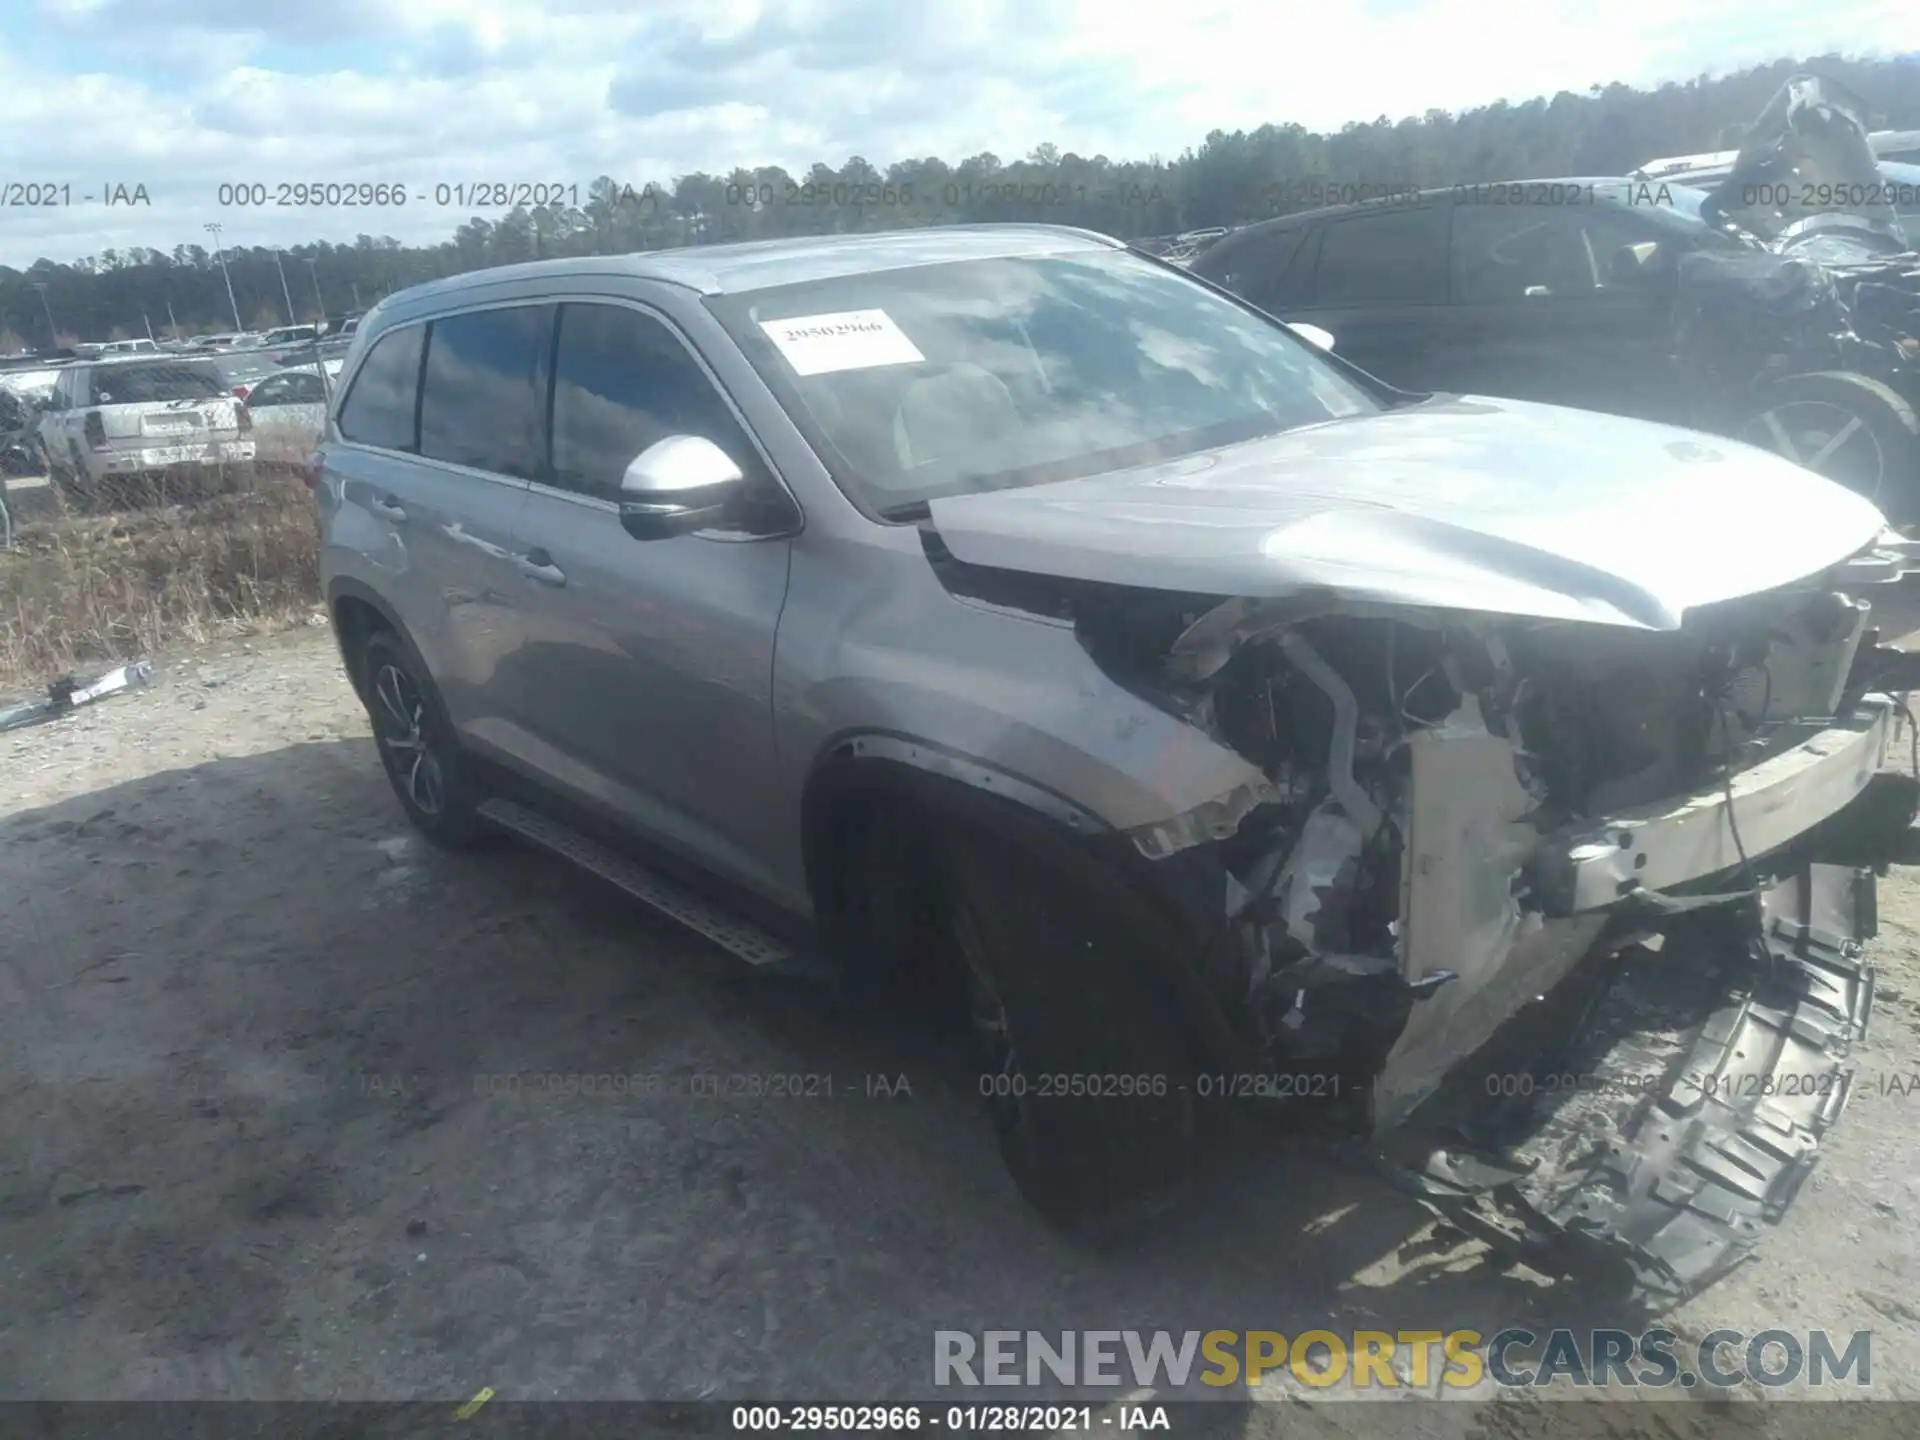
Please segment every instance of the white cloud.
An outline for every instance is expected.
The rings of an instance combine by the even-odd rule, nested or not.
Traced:
[[[1619,82],[1643,85],[1726,71],[1796,53],[1920,50],[1920,7],[1907,0],[1626,0],[1604,7],[1587,0],[1386,0],[1279,7],[1229,0],[1103,0],[603,0],[335,0],[328,6],[275,5],[256,0],[42,0],[27,42],[0,56],[0,121],[17,176],[97,192],[100,182],[145,183],[153,208],[0,210],[0,264],[195,241],[210,218],[238,245],[390,233],[412,242],[444,237],[466,216],[417,204],[391,211],[220,209],[222,181],[403,181],[418,193],[439,182],[665,180],[690,170],[865,157],[877,164],[916,155],[1023,154],[1041,142],[1117,158],[1178,153],[1212,131],[1288,120],[1316,129]]]

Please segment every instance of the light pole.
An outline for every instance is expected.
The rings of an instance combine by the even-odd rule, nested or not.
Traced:
[[[295,313],[282,260],[282,253],[277,246],[274,251],[276,265],[283,290],[283,297],[286,303],[289,325],[297,324],[297,317]]]
[[[219,237],[223,226],[217,222],[207,222],[203,227],[214,236],[216,251],[216,259],[219,264],[223,274],[233,316],[236,333],[244,332],[244,327],[241,319]]]
[[[316,301],[318,322],[325,323],[326,317],[323,295],[317,279],[317,258],[304,258],[304,264],[308,267]]]
[[[49,348],[58,347],[58,330],[47,296],[48,284],[44,282],[33,282],[33,286],[40,294],[49,326]]]

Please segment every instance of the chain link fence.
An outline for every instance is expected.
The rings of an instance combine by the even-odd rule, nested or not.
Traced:
[[[49,465],[47,483],[53,507],[68,514],[96,515],[120,511],[134,511],[201,502],[219,496],[243,494],[254,491],[262,481],[262,472],[250,453],[245,453],[153,466],[126,464],[95,470],[71,462]],[[234,444],[233,450],[251,451],[252,445]]]
[[[151,465],[142,457],[101,461],[71,455],[56,463],[36,446],[37,474],[0,477],[0,546],[5,544],[4,532],[32,520],[57,515],[100,515],[196,504],[218,497],[251,494],[263,488],[296,484],[300,467],[319,443],[319,427],[282,427],[244,440],[215,442],[205,447],[206,456]]]

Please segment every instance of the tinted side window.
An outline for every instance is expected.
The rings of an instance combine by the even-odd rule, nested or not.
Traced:
[[[540,474],[541,439],[534,369],[543,317],[542,306],[524,305],[453,315],[433,322],[428,340],[420,407],[420,453],[426,457],[531,480]]]
[[[1399,206],[1328,223],[1323,234],[1314,287],[1314,303],[1318,306],[1385,306],[1447,303],[1447,212],[1437,207]]]
[[[1265,309],[1271,309],[1284,294],[1281,282],[1312,228],[1301,225],[1290,230],[1278,230],[1236,256],[1231,278],[1222,278],[1221,283]]]
[[[1204,262],[1194,268],[1211,280],[1259,305],[1263,305],[1277,278],[1297,251],[1308,227],[1297,227],[1255,237],[1249,236],[1210,264]]]
[[[555,355],[552,409],[552,475],[557,486],[608,499],[617,499],[621,479],[629,463],[651,444],[671,434],[696,434],[716,442],[748,475],[754,474],[756,455],[718,390],[675,335],[662,322],[639,312],[614,305],[580,303],[561,306]]]
[[[1677,262],[1679,242],[1621,216],[1590,206],[1555,208],[1474,205],[1456,207],[1453,223],[1453,293],[1455,304],[1516,302],[1535,297],[1591,296],[1598,291],[1643,289],[1660,281]]]
[[[1283,261],[1271,268],[1266,277],[1263,292],[1254,301],[1270,313],[1279,314],[1285,309],[1298,307],[1309,303],[1316,256],[1320,249],[1325,226],[1305,226],[1298,231],[1299,243],[1288,248]]]
[[[347,441],[409,452],[417,448],[416,421],[417,392],[425,325],[412,325],[387,333],[377,340],[355,378],[341,410],[338,423],[342,435]]]
[[[326,397],[325,391],[319,376],[310,372],[303,372],[281,378],[285,386],[284,399],[285,403],[323,403]]]

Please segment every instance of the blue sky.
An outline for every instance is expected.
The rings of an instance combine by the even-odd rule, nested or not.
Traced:
[[[301,0],[1,0],[0,180],[68,184],[76,196],[113,181],[146,185],[151,208],[0,207],[0,264],[205,240],[204,222],[222,222],[228,243],[286,244],[375,233],[416,241],[444,238],[468,213],[414,204],[387,211],[222,209],[222,181],[403,182],[417,193],[445,181],[668,181],[677,173],[864,156],[878,166],[913,155],[1024,154],[1040,143],[1117,157],[1176,154],[1211,131],[1291,120],[1315,129],[1621,81],[1645,85],[1821,51],[1892,53],[1920,49],[1917,0],[1502,0],[1326,0],[1289,4],[1248,0],[710,0]]]

